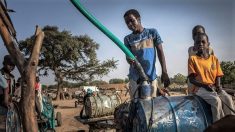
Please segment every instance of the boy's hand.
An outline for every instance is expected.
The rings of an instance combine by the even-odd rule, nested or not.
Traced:
[[[221,93],[222,91],[222,87],[220,85],[219,87],[215,87],[217,88],[215,89],[217,93]]]
[[[168,88],[158,88],[159,92],[161,96],[166,96],[166,93],[169,97],[170,95],[170,94],[168,90],[166,89]]]
[[[165,96],[167,94],[164,92],[165,91],[160,88],[158,89],[161,96]]]
[[[135,61],[132,59],[128,57],[126,57],[126,59],[129,64],[133,64]]]
[[[203,86],[201,87],[207,90],[207,91],[211,92],[215,91],[215,89],[213,85],[202,84]]]
[[[167,73],[165,72],[163,72],[161,76],[161,82],[165,83],[164,84],[164,87],[168,87],[170,84],[170,80]]]

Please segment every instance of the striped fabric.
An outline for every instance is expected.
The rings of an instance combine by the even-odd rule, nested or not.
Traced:
[[[156,55],[155,46],[159,45],[157,44],[162,44],[162,42],[161,38],[156,29],[146,29],[146,28],[139,34],[133,34],[133,33],[128,35],[124,38],[124,42],[125,44],[137,58],[138,60],[141,64],[145,72],[151,81],[155,79],[157,77],[156,72],[155,64],[156,60]],[[136,82],[139,78],[138,72],[136,71],[132,65],[131,64],[129,71],[129,78],[135,80]]]

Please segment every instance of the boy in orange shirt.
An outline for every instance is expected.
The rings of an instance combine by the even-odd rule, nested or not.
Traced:
[[[194,41],[196,39],[194,38],[198,35],[196,34],[205,33],[206,33],[205,28],[201,25],[196,25],[192,30],[192,37]],[[188,48],[188,53],[189,57],[197,54],[197,49],[195,45],[194,43],[194,45]],[[188,93],[190,94],[195,93],[195,86],[190,83],[188,79]],[[209,53],[210,55],[214,55],[214,53],[213,49],[209,46]]]
[[[229,107],[234,110],[234,105],[232,99],[222,88],[220,81],[221,76],[223,76],[223,73],[221,69],[220,64],[217,58],[213,55],[209,54],[209,42],[208,37],[205,33],[201,33],[197,35],[196,36],[194,41],[197,51],[196,55],[190,57],[188,61],[188,73],[189,81],[197,87],[196,91],[196,95],[200,96],[202,98],[208,103],[211,105],[212,114],[213,118],[213,122],[214,122],[227,115],[233,114],[231,110],[227,107]],[[224,105],[225,102],[228,106]]]

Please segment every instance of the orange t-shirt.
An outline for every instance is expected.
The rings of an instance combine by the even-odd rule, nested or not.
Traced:
[[[215,84],[216,77],[223,76],[223,73],[221,69],[220,64],[218,60],[214,55],[209,55],[211,56],[207,59],[205,59],[201,57],[194,55],[196,56],[191,56],[188,61],[188,75],[193,74],[191,73],[196,74],[196,80],[203,84],[208,84],[206,85]]]

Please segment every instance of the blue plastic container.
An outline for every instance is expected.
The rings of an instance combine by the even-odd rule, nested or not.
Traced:
[[[212,118],[210,105],[208,104],[198,96],[176,96],[174,97],[159,97],[148,100],[143,100],[139,99],[136,103],[132,102],[130,107],[130,113],[129,117],[131,122],[130,123],[128,131],[141,132],[145,132],[149,131],[154,132],[203,132],[212,122]]]
[[[145,81],[141,84],[143,85],[140,85],[138,89],[139,89],[139,96],[142,100],[143,99],[151,98],[151,89],[152,91],[151,87],[150,83],[149,83],[146,81]]]

